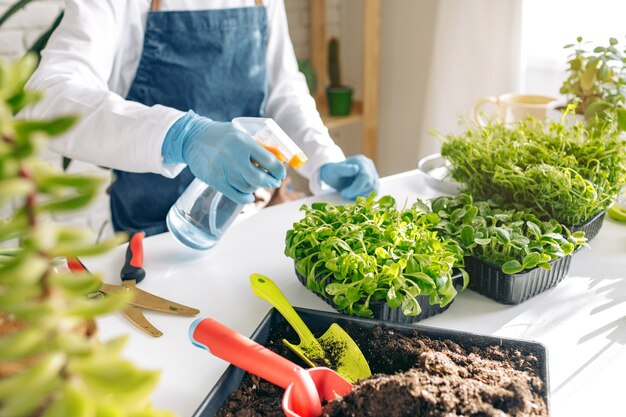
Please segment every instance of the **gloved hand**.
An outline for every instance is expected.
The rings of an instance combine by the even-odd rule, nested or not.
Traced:
[[[258,144],[248,135],[233,127],[230,122],[216,122],[190,111],[172,126],[166,135],[162,147],[162,153],[165,163],[186,163],[195,176],[216,190],[221,192],[235,202],[242,204],[254,202],[253,192],[260,188],[278,188],[281,182],[286,176],[286,170],[283,164],[271,153]],[[260,167],[253,165],[254,160]]]
[[[340,192],[343,197],[347,199],[354,200],[358,196],[368,196],[372,192],[378,190],[379,184],[379,176],[373,162],[368,158],[362,155],[356,155],[348,158],[344,161],[335,163],[328,163],[322,166],[320,172],[320,179],[327,184]]]

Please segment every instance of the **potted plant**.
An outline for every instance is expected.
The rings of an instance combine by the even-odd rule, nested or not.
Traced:
[[[496,122],[480,128],[469,126],[465,132],[443,136],[442,155],[451,163],[450,170],[453,178],[464,185],[464,191],[478,200],[492,199],[503,206],[515,204],[531,209],[543,220],[554,219],[574,230],[584,230],[587,238],[591,239],[600,228],[604,213],[619,193],[622,184],[626,183],[626,142],[622,140],[616,124],[609,119],[596,121],[588,125],[580,123],[569,125],[551,122],[546,125],[538,121],[508,126]]]
[[[572,233],[555,220],[543,221],[529,211],[515,208],[503,209],[492,201],[473,201],[472,197],[466,194],[461,194],[455,197],[441,196],[431,201],[432,211],[440,217],[438,228],[443,236],[458,241],[463,248],[466,256],[465,264],[470,279],[469,288],[505,304],[518,304],[529,298],[557,285],[566,275],[570,264],[570,255],[580,246],[586,245],[586,240],[582,231]]]
[[[589,50],[582,37],[578,37],[576,43],[565,45],[566,49],[572,50],[568,60],[567,76],[560,89],[560,93],[567,95],[567,105],[574,105],[576,114],[583,115],[588,122],[595,117],[604,118],[607,114],[613,114],[621,131],[626,130],[626,56],[625,51],[618,49],[618,40],[610,37],[608,46],[597,46],[593,50]]]
[[[317,78],[316,73],[309,60],[305,59],[297,59],[299,71],[304,75],[306,82],[307,86],[311,95],[315,96],[317,92]]]
[[[457,294],[457,289],[467,285],[467,276],[463,268],[463,251],[456,241],[440,238],[434,230],[438,220],[437,216],[414,207],[398,211],[394,198],[385,195],[376,201],[373,194],[368,198],[358,198],[355,204],[335,205],[323,202],[301,207],[306,215],[287,232],[285,254],[294,259],[297,276],[306,287],[317,294],[340,311],[347,314],[404,322],[413,322],[441,312],[449,305]]]
[[[13,115],[25,106],[35,103],[41,95],[22,88],[36,65],[36,58],[30,55],[12,65],[0,61],[0,202],[4,215],[0,222],[0,327],[0,415],[16,417],[44,416],[48,417],[96,415],[169,416],[169,413],[155,411],[150,404],[149,396],[158,379],[158,372],[140,370],[122,357],[124,338],[103,342],[94,336],[94,318],[123,308],[133,294],[126,293],[95,299],[87,298],[102,285],[98,276],[69,273],[62,267],[66,256],[85,256],[101,253],[122,242],[124,235],[96,244],[90,243],[91,235],[81,230],[56,225],[46,220],[48,214],[75,211],[85,207],[100,190],[103,179],[91,176],[68,175],[43,162],[36,154],[47,138],[61,134],[73,125],[75,117],[61,117],[51,120],[16,120]]]
[[[329,112],[330,116],[345,116],[351,114],[353,88],[342,84],[341,75],[340,60],[339,41],[336,37],[332,37],[329,41],[328,46],[328,73],[330,83],[326,90]]]

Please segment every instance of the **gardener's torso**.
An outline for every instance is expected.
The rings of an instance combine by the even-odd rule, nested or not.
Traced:
[[[151,106],[157,104],[171,107],[182,111],[193,110],[197,113],[215,120],[228,121],[237,116],[250,116],[257,117],[261,115],[267,88],[265,58],[267,34],[267,20],[265,7],[252,4],[251,6],[225,9],[191,10],[163,10],[153,11],[148,14],[142,51],[137,70],[127,95],[127,99]],[[143,230],[149,235],[166,231],[165,218],[168,210],[193,179],[190,169],[186,169],[174,179],[168,179],[157,174],[141,174],[116,171],[111,190],[111,206],[114,229],[128,231]],[[198,1],[206,5],[220,6],[251,2]]]

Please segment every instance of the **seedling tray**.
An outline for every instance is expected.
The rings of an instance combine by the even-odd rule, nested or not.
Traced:
[[[549,410],[549,380],[547,362],[547,349],[543,344],[523,340],[507,339],[458,331],[430,327],[419,325],[408,325],[384,322],[379,320],[367,319],[295,307],[297,312],[314,334],[322,334],[333,323],[338,323],[341,327],[348,329],[354,326],[365,329],[370,329],[379,324],[389,327],[401,333],[408,334],[416,330],[425,336],[436,339],[448,339],[454,342],[467,346],[485,347],[495,345],[520,349],[537,357],[537,373],[544,383],[544,399]],[[231,365],[227,369],[194,414],[193,417],[213,417],[224,403],[229,395],[239,387],[244,376],[244,371]],[[284,324],[285,320],[277,310],[271,309],[251,336],[253,340],[263,345],[268,341],[271,329]]]
[[[405,323],[409,324],[418,322],[432,316],[442,313],[449,308],[453,300],[443,308],[437,304],[430,305],[428,296],[419,296],[415,298],[422,310],[420,314],[413,316],[407,316],[402,313],[401,307],[394,308],[390,308],[385,301],[376,301],[370,302],[370,307],[373,312],[373,318],[379,320],[400,323]],[[453,284],[458,291],[462,288],[463,282],[462,275],[459,273],[452,276]],[[313,292],[328,304],[337,310],[337,306],[331,299],[326,297],[321,294]],[[296,270],[296,275],[299,281],[306,287],[307,279]]]
[[[582,224],[573,226],[569,226],[568,228],[572,233],[578,231],[585,231],[585,236],[589,241],[597,235],[602,227],[606,212],[602,211],[593,217],[587,222]]]
[[[503,304],[518,304],[555,286],[566,277],[571,261],[571,254],[550,262],[551,269],[547,270],[539,267],[515,274],[504,274],[500,268],[483,262],[471,257],[465,258],[465,268],[470,278],[468,288]]]

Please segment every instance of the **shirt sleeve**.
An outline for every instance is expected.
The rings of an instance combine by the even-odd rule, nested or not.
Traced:
[[[79,118],[77,125],[64,135],[51,141],[51,149],[67,157],[106,167],[132,172],[154,172],[173,178],[184,166],[163,164],[161,154],[162,141],[170,127],[184,113],[168,107],[156,105],[150,107],[127,100],[109,89],[108,82],[113,69],[116,52],[123,44],[123,25],[128,24],[129,13],[140,13],[134,9],[141,5],[147,9],[149,2],[121,0],[67,0],[63,19],[42,53],[42,59],[39,66],[27,84],[27,89],[44,91],[44,97],[38,104],[21,112],[19,116],[23,118],[48,118],[75,113]]]
[[[264,116],[273,118],[281,127],[300,147],[310,160],[297,171],[309,180],[309,187],[315,195],[331,189],[323,185],[319,179],[319,168],[326,163],[343,161],[345,157],[341,149],[334,143],[322,121],[313,98],[309,92],[304,75],[299,70],[289,33],[287,19],[283,0],[267,1],[268,25],[267,65],[268,75],[268,96]]]

